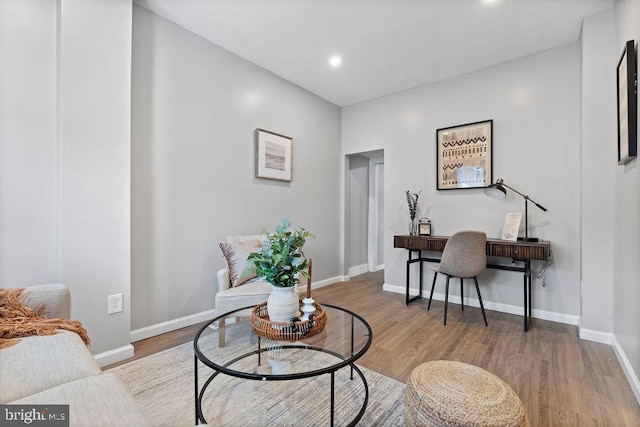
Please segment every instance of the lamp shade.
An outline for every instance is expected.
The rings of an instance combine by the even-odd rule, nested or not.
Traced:
[[[504,199],[506,196],[506,190],[503,185],[503,181],[500,177],[495,183],[485,187],[484,191],[486,195],[492,198],[499,199]]]

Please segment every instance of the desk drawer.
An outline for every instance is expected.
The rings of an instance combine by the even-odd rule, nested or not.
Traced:
[[[544,244],[536,245],[529,242],[526,246],[515,243],[511,244],[502,242],[497,243],[495,242],[487,242],[487,256],[505,257],[515,259],[542,260],[547,260],[549,257],[549,244]]]
[[[443,252],[447,239],[448,238],[442,238],[430,236],[395,235],[394,238],[394,248],[403,248],[411,250],[421,250]]]

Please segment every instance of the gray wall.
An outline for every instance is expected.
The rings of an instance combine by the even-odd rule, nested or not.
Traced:
[[[349,159],[348,182],[348,195],[347,199],[348,213],[347,233],[348,239],[347,257],[345,261],[348,269],[359,267],[367,264],[368,250],[369,200],[369,158],[361,155],[351,155]]]
[[[582,310],[580,337],[609,342],[613,324],[614,221],[615,177],[617,167],[616,133],[616,80],[615,71],[616,55],[613,9],[590,17],[583,21],[582,36],[582,135],[581,160],[581,202]]]
[[[640,402],[640,383],[637,378],[640,373],[640,311],[637,306],[640,299],[640,262],[640,228],[637,221],[640,216],[640,170],[637,159],[624,166],[617,167],[615,178],[615,229],[614,262],[613,314],[614,345],[619,347],[624,357],[623,367],[628,373],[635,373],[635,383],[634,392]],[[616,46],[617,59],[621,55],[624,44],[627,40],[635,39],[637,53],[640,36],[640,0],[617,0],[615,8]],[[614,142],[610,146],[615,147]]]
[[[344,108],[342,119],[342,149],[344,155],[383,148],[385,160],[385,286],[402,290],[405,279],[406,251],[392,248],[393,234],[407,234],[408,213],[404,190],[421,191],[418,216],[432,219],[434,234],[447,235],[460,229],[473,228],[485,230],[489,236],[500,236],[507,211],[523,211],[524,199],[512,192],[502,201],[487,198],[481,190],[435,191],[435,131],[439,128],[488,119],[494,119],[494,178],[502,177],[510,185],[524,192],[548,208],[548,213],[531,208],[529,214],[530,234],[552,241],[553,264],[547,269],[544,288],[541,280],[535,278],[533,286],[534,315],[576,324],[580,313],[580,161],[580,44],[574,43],[499,65],[457,78],[425,86]],[[522,313],[522,275],[489,270],[481,277],[483,297],[492,308]],[[428,273],[424,283],[431,283]]]
[[[315,233],[318,238],[310,239],[305,251],[314,260],[314,281],[340,276],[339,226],[340,222],[340,108],[141,8],[134,6],[133,22],[132,167],[132,327],[138,329],[214,309],[216,271],[225,265],[217,244],[231,234],[258,233],[264,228],[271,230],[285,217]],[[254,178],[254,153],[253,132],[257,127],[294,137],[293,180],[289,183]]]
[[[129,215],[130,185],[130,122],[131,0],[65,0],[8,0],[0,3],[0,145],[1,149],[0,180],[0,242],[0,286],[18,287],[55,282],[67,283],[72,293],[72,316],[86,327],[92,340],[91,352],[100,353],[109,350],[132,355],[133,349],[130,344],[130,242]],[[107,316],[107,296],[116,293],[124,294],[124,312]]]
[[[0,286],[20,286],[33,285],[57,280],[58,262],[56,221],[57,211],[56,80],[56,1],[43,2],[15,0],[0,2],[0,103]]]

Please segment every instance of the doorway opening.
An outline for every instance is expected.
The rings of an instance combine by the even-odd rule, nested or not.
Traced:
[[[345,161],[345,263],[347,274],[351,277],[384,269],[384,149],[347,155]]]

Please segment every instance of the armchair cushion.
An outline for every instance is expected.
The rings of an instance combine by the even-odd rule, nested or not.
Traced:
[[[249,280],[257,277],[255,267],[250,266],[247,260],[249,254],[253,252],[261,246],[258,240],[236,244],[230,243],[219,243],[219,246],[226,260],[232,287],[240,286]]]
[[[248,255],[261,247],[264,236],[258,235],[249,235],[245,236],[229,236],[226,243],[219,243],[219,246],[226,260],[229,273],[231,287],[240,286],[248,281],[257,277],[255,269],[251,267],[247,261]]]

